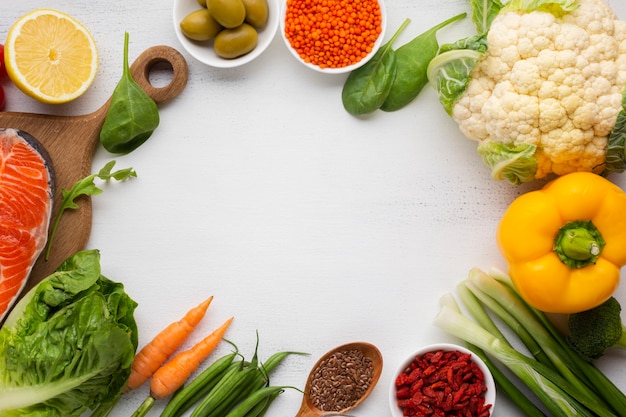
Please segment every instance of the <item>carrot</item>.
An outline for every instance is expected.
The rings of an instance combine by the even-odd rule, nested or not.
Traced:
[[[204,359],[210,355],[222,339],[224,334],[233,320],[232,316],[218,328],[190,349],[179,353],[175,356],[167,363],[160,368],[153,374],[150,386],[150,396],[155,399],[161,399],[173,394],[179,388],[180,388],[189,377],[197,368]]]
[[[127,392],[137,388],[149,379],[154,373],[181,344],[189,335],[198,324],[204,316],[213,299],[213,295],[197,306],[188,311],[182,319],[169,325],[165,328],[137,353],[132,364],[131,373],[124,391]]]

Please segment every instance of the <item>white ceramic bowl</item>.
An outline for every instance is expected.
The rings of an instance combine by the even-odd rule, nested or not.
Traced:
[[[250,62],[262,54],[272,41],[279,25],[279,13],[280,11],[279,0],[267,0],[269,13],[267,22],[265,27],[258,31],[258,42],[256,47],[250,52],[237,58],[231,59],[226,59],[218,56],[214,51],[212,45],[212,41],[204,42],[199,42],[191,40],[184,35],[180,27],[180,22],[190,13],[201,8],[196,0],[174,0],[173,13],[173,19],[174,29],[179,41],[185,50],[197,60],[209,66],[221,68],[231,68],[243,65]]]
[[[287,5],[287,0],[281,0],[280,11],[280,28],[281,36],[287,48],[296,60],[308,68],[322,73],[333,74],[340,74],[350,72],[362,66],[370,60],[380,48],[383,43],[387,22],[387,18],[384,0],[378,0],[381,12],[381,31],[370,53],[359,61],[352,65],[338,68],[323,68],[317,65],[305,62],[294,49],[291,45],[285,34],[285,20]]]
[[[493,410],[495,406],[496,396],[496,386],[492,375],[486,365],[479,357],[463,346],[447,343],[439,343],[425,346],[412,354],[398,367],[392,378],[389,391],[389,400],[391,415],[393,417],[403,417],[402,409],[397,405],[395,379],[409,367],[416,357],[420,357],[426,353],[440,350],[447,351],[456,351],[472,354],[471,358],[481,370],[484,375],[484,383],[487,388],[485,395],[485,404],[491,404],[490,415],[493,414]]]

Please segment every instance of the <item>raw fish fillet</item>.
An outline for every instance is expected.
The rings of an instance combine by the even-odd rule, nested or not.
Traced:
[[[12,129],[0,129],[0,323],[2,321],[26,284],[32,268],[47,242],[49,225],[53,206],[54,184],[54,172],[51,160],[43,147],[35,138],[23,131]]]

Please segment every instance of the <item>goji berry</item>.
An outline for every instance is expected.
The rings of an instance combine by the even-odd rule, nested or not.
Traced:
[[[407,368],[396,379],[398,405],[403,411],[404,417],[417,416],[432,417],[436,416],[449,417],[489,417],[491,409],[491,404],[485,404],[485,393],[487,389],[484,383],[484,375],[478,366],[472,361],[471,354],[455,351],[449,351],[437,350],[415,358]]]

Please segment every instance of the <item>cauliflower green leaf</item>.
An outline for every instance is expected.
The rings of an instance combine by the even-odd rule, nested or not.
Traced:
[[[453,43],[441,45],[437,55],[430,62],[427,71],[427,77],[430,83],[438,93],[440,102],[448,114],[452,115],[452,109],[458,100],[463,95],[470,80],[470,74],[476,64],[488,48],[486,35],[494,18],[498,15],[503,6],[500,0],[471,0],[472,12],[472,20],[476,26],[478,34],[465,38]]]
[[[535,152],[537,148],[534,144],[525,144],[515,145],[498,142],[487,141],[480,144],[477,149],[483,160],[491,169],[492,177],[497,180],[505,179],[511,183],[517,185],[533,180],[537,170],[538,162],[535,156]]]
[[[622,110],[618,115],[615,125],[608,138],[608,145],[606,155],[605,170],[602,174],[606,175],[611,172],[621,173],[626,170],[626,111]]]
[[[493,20],[499,13],[503,6],[500,0],[471,0],[472,16],[472,20],[474,23],[479,34],[486,33],[489,29]]]
[[[579,0],[511,0],[506,4],[505,9],[509,11],[519,11],[526,12],[539,11],[548,12],[556,16],[560,16],[573,11],[580,7]]]
[[[436,56],[430,63],[428,67],[427,74],[428,80],[435,88],[438,94],[440,102],[447,113],[451,116],[453,107],[464,93],[471,78],[470,77],[471,72],[478,61],[482,57],[483,53],[473,49],[452,49]]]
[[[618,114],[615,125],[608,136],[608,144],[606,154],[605,170],[602,174],[605,176],[612,172],[621,173],[626,170],[626,86],[622,92],[622,109]]]

